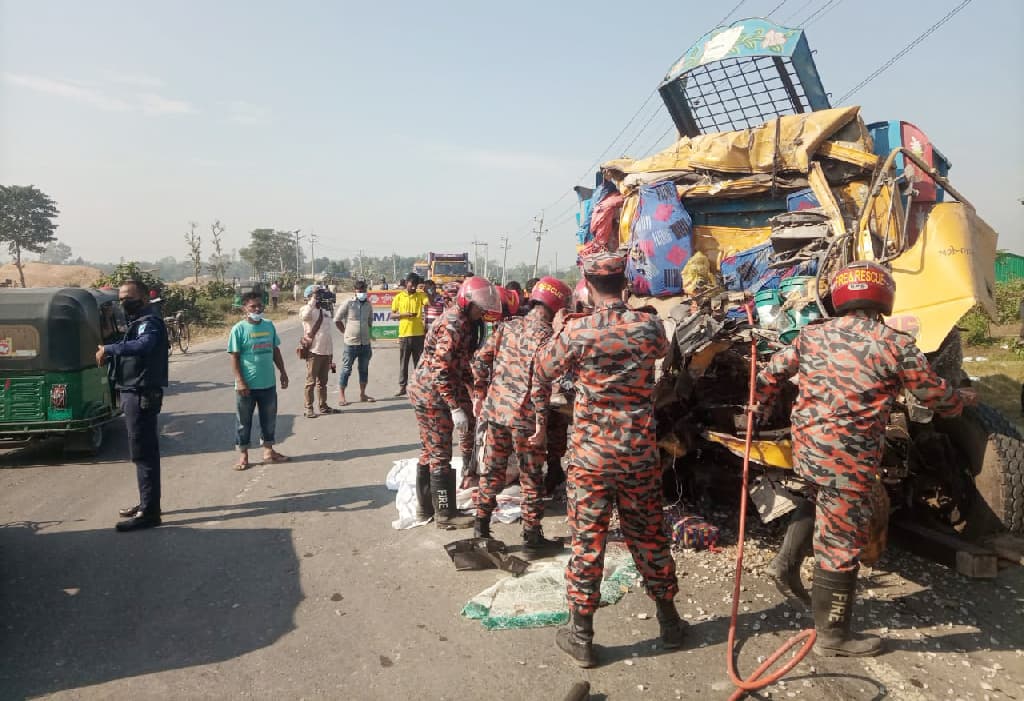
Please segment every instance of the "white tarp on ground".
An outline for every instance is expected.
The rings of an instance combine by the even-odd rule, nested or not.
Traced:
[[[399,530],[424,525],[430,521],[421,521],[416,518],[417,501],[415,490],[416,470],[418,458],[414,457],[395,461],[386,478],[386,488],[397,491],[396,502],[399,517],[392,523],[392,527]],[[516,483],[506,488],[498,497],[498,507],[493,515],[493,520],[503,523],[513,523],[521,518],[521,497],[519,485]],[[457,506],[461,509],[468,509],[474,506],[473,496],[477,489],[458,490],[456,500]],[[456,473],[456,484],[461,483],[463,466],[461,457],[453,457],[451,464]]]

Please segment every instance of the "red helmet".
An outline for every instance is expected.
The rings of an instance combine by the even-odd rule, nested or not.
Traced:
[[[473,276],[465,280],[460,287],[456,299],[459,310],[467,311],[471,304],[475,304],[484,311],[485,316],[500,318],[502,313],[502,298],[497,287],[483,277]]]
[[[836,313],[840,314],[857,309],[863,309],[877,311],[890,316],[893,307],[895,291],[895,284],[891,275],[884,267],[872,261],[855,261],[840,269],[833,277],[830,286],[832,303]]]
[[[546,276],[537,281],[532,288],[529,300],[543,304],[553,313],[556,313],[567,306],[572,294],[568,286],[562,281],[550,276]]]
[[[589,293],[587,289],[585,277],[577,283],[574,293],[574,297],[576,304],[580,304],[584,307],[590,307]]]

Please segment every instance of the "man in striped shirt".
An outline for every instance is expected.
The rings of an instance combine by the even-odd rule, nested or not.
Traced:
[[[428,332],[433,322],[443,314],[445,309],[444,300],[442,296],[437,292],[436,285],[433,280],[427,280],[424,284],[424,292],[429,297],[429,302],[424,308],[424,317],[425,327]]]

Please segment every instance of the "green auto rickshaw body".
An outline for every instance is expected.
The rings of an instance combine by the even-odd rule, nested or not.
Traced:
[[[105,367],[97,367],[95,357],[98,345],[119,341],[127,326],[115,291],[72,288],[33,288],[0,291],[0,442],[21,442],[40,437],[81,435],[94,431],[120,414],[116,395]]]

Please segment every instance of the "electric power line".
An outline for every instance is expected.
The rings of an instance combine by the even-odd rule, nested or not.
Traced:
[[[826,3],[806,17],[801,21],[797,23],[797,26],[804,27],[812,20],[833,5],[838,0],[829,0]]]
[[[843,0],[837,0],[834,5],[830,7],[826,6],[827,8],[823,12],[813,19],[804,23],[801,27],[805,30],[816,22],[819,21],[843,2]]]
[[[886,62],[845,94],[837,100],[837,104],[842,104],[897,62],[969,4],[973,0],[964,0],[912,41]]]
[[[724,25],[729,18],[743,5],[745,4],[746,0],[740,0],[732,9],[729,13],[724,16],[717,24],[716,26],[720,26]]]
[[[773,14],[786,4],[788,0],[781,0],[772,10],[767,13],[766,18],[771,18]]]
[[[656,105],[656,109],[651,114],[642,127],[629,143],[622,149],[624,156],[637,140],[648,128],[661,111],[661,105]]]
[[[786,22],[790,19],[798,15],[805,9],[812,4],[813,0],[807,0],[806,2],[795,10],[787,14],[788,15],[779,22]]]

